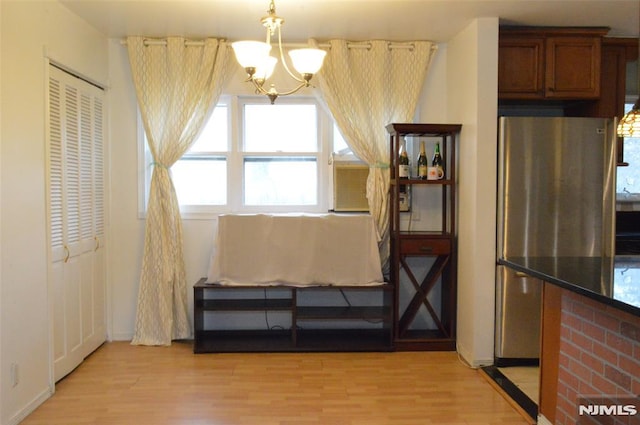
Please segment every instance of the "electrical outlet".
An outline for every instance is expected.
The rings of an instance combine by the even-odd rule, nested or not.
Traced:
[[[11,383],[12,387],[16,387],[19,383],[19,367],[17,363],[12,363],[11,366],[10,375]]]

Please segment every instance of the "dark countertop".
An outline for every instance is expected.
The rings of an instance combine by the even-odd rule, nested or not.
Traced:
[[[640,256],[616,256],[615,258],[609,257],[508,257],[498,260],[498,263],[590,298],[640,317]]]

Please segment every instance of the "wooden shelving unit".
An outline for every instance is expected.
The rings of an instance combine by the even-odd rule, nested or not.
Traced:
[[[395,289],[394,304],[394,346],[396,350],[455,350],[455,326],[457,286],[456,277],[456,169],[456,143],[462,126],[455,124],[429,124],[395,123],[386,126],[390,139],[390,227],[391,261],[390,279]],[[399,152],[401,141],[404,137],[437,138],[441,145],[441,150],[445,163],[445,177],[440,180],[425,180],[414,178],[398,179]],[[399,198],[400,186],[424,186],[441,192],[441,203],[442,221],[439,229],[434,231],[404,231],[400,229],[400,218],[401,214]],[[410,257],[417,257],[425,265],[428,257],[431,265],[424,278],[420,281],[408,261]],[[434,324],[434,328],[426,329],[416,326],[416,318],[423,307]],[[408,289],[413,294],[406,306],[400,303],[400,289]],[[437,283],[441,284],[439,300],[435,301],[428,299]],[[409,281],[401,282],[401,270],[403,270]]]
[[[194,353],[219,352],[282,352],[305,351],[389,351],[393,349],[392,328],[393,315],[392,310],[393,287],[389,284],[378,286],[321,286],[304,288],[280,286],[225,286],[207,283],[204,277],[194,287]],[[208,313],[224,314],[235,312],[283,312],[290,317],[291,325],[288,329],[277,328],[269,329],[261,324],[238,330],[215,329],[215,321],[206,319]],[[343,300],[345,305],[303,305],[301,301],[307,295],[321,294],[328,291],[342,291],[347,294],[361,291],[380,296],[378,305],[350,305],[346,294]],[[262,290],[266,298],[230,298],[228,294],[242,292],[249,294]],[[358,322],[372,322],[374,327],[358,327]],[[315,326],[321,322],[324,326]],[[270,293],[278,294],[271,297]]]

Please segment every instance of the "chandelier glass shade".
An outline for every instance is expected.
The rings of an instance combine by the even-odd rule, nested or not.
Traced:
[[[631,110],[624,115],[618,124],[617,131],[617,135],[620,137],[640,137],[640,96],[633,106]]]
[[[290,50],[289,55],[293,67],[299,75],[294,74],[287,65],[281,38],[281,27],[285,20],[276,15],[274,0],[271,0],[267,16],[263,17],[260,21],[266,29],[266,42],[254,41],[239,41],[231,44],[238,62],[244,69],[248,76],[248,80],[255,86],[256,92],[268,96],[272,105],[278,97],[295,93],[304,87],[309,87],[311,78],[321,69],[326,52],[320,49],[306,48]],[[279,57],[286,71],[297,83],[295,88],[279,93],[273,84],[266,90],[264,86],[266,81],[272,74],[278,59],[270,54],[272,49],[271,37],[277,34],[277,40]]]

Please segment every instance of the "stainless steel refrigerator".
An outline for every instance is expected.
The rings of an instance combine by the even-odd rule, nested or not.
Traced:
[[[501,257],[590,256],[613,256],[615,231],[615,124],[613,119],[548,117],[500,117],[499,122],[497,256]],[[541,295],[541,281],[498,265],[496,275],[496,305],[495,362],[497,366],[532,363],[539,358]]]

